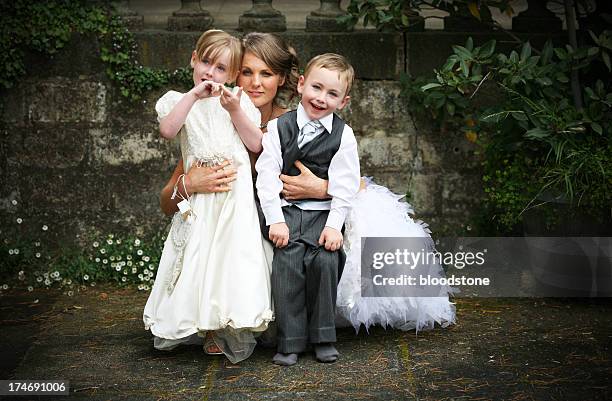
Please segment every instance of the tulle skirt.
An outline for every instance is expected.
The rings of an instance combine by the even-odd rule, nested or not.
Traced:
[[[430,237],[430,232],[426,224],[421,221],[415,221],[409,216],[414,212],[408,203],[399,200],[403,197],[392,193],[389,189],[373,183],[370,179],[366,179],[366,189],[360,191],[354,201],[352,209],[347,218],[344,238],[347,260],[338,286],[337,307],[337,322],[339,326],[350,324],[358,331],[362,325],[367,329],[372,325],[377,324],[403,330],[422,330],[434,328],[435,323],[445,327],[455,322],[455,305],[449,301],[448,295],[436,297],[361,297],[361,237]],[[428,274],[438,277],[444,276],[444,272],[440,265],[432,265]]]

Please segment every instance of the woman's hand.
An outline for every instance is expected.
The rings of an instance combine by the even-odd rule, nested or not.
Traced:
[[[230,161],[225,161],[217,166],[207,167],[197,167],[197,165],[193,165],[185,176],[185,188],[183,188],[182,181],[178,183],[177,189],[183,197],[187,197],[194,193],[226,192],[231,190],[230,183],[236,179],[236,170],[230,166]],[[172,176],[162,190],[160,196],[160,206],[164,214],[169,216],[178,211],[177,205],[182,199],[179,195],[172,199],[172,195],[174,191],[174,187],[180,177],[184,172],[182,159],[180,159],[174,171]]]
[[[240,100],[242,93],[242,88],[239,87],[234,95],[233,91],[223,86],[222,92],[220,96],[220,102],[223,108],[230,113],[240,110]]]
[[[188,192],[190,195],[194,193],[206,193],[227,192],[231,190],[230,183],[236,180],[236,170],[231,165],[229,161],[225,160],[221,164],[213,166],[204,166],[200,167],[194,162],[186,175],[185,180]]]
[[[282,195],[288,200],[295,200],[312,198],[317,199],[327,199],[330,197],[327,193],[328,181],[320,178],[314,174],[298,160],[294,164],[300,171],[300,175],[296,176],[280,175],[280,178],[283,183]]]

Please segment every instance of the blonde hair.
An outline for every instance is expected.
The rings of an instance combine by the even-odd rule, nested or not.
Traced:
[[[199,60],[208,59],[214,63],[225,50],[229,50],[230,61],[228,68],[228,74],[231,82],[235,81],[238,75],[242,59],[242,47],[239,39],[221,30],[212,29],[203,33],[198,40],[195,49],[197,56]]]
[[[299,63],[297,56],[293,48],[288,45],[281,37],[270,33],[263,33],[254,32],[246,34],[242,41],[244,52],[250,52],[265,63],[272,72],[279,75],[284,79],[284,83],[280,86],[274,99],[274,103],[282,107],[286,107],[289,102],[297,95],[298,69]]]
[[[345,96],[349,94],[353,83],[355,74],[352,66],[345,57],[334,53],[326,53],[313,57],[308,63],[304,72],[305,79],[313,68],[323,68],[338,72],[340,79],[346,83],[347,87]]]

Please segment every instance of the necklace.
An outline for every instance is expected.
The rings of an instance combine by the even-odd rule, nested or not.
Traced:
[[[267,118],[264,123],[264,119],[262,119],[262,121],[259,127],[260,129],[264,129],[266,128],[269,121],[272,117],[274,113],[275,107],[275,105],[272,105],[271,110]]]

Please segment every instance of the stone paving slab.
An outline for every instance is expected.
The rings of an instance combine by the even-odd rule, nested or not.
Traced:
[[[235,366],[221,356],[206,356],[198,346],[182,346],[168,353],[154,350],[149,332],[143,329],[141,315],[148,293],[95,287],[70,298],[44,289],[28,293],[11,293],[0,296],[0,338],[3,363],[1,379],[62,379],[70,381],[70,397],[39,397],[40,400],[330,400],[472,400],[498,399],[519,400],[603,400],[612,398],[611,386],[612,300],[556,299],[461,299],[457,301],[458,325],[417,333],[375,328],[355,334],[353,329],[338,329],[340,360],[334,364],[319,364],[310,353],[302,356],[298,365],[288,368],[277,367],[270,362],[274,349],[258,348],[251,358]],[[38,398],[4,397],[17,400]]]

